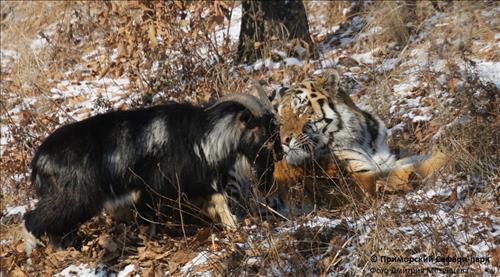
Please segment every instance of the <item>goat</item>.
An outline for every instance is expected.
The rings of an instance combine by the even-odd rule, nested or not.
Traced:
[[[236,228],[236,221],[229,209],[223,191],[226,185],[229,171],[239,157],[254,161],[257,175],[264,178],[266,183],[272,181],[272,158],[281,158],[282,151],[276,118],[268,107],[255,96],[244,94],[231,94],[207,108],[185,104],[175,103],[129,111],[117,111],[99,115],[61,127],[48,136],[38,149],[33,159],[31,180],[39,200],[34,209],[24,215],[24,229],[25,249],[28,254],[40,243],[39,238],[46,233],[53,244],[53,238],[64,234],[101,212],[103,208],[133,200],[141,217],[151,220],[155,218],[156,207],[161,206],[164,199],[180,199],[181,194],[188,199],[206,199],[208,204],[204,207],[210,219],[221,222],[225,227]]]

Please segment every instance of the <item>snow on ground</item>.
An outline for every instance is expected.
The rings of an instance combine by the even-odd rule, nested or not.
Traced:
[[[197,256],[190,261],[185,264],[180,270],[183,275],[186,275],[196,273],[195,266],[200,265],[202,265],[209,262],[211,254],[209,252],[205,251],[201,251]],[[211,271],[207,271],[202,274],[196,274],[196,276],[212,276]]]
[[[359,259],[359,252],[363,246],[373,240],[387,240],[381,244],[390,249],[398,249],[403,253],[411,253],[421,245],[427,245],[427,251],[402,256],[417,258],[429,256],[433,257],[435,261],[419,263],[419,266],[435,267],[446,265],[436,260],[443,255],[439,250],[440,245],[435,243],[434,236],[441,236],[444,240],[452,239],[456,242],[455,246],[460,254],[453,255],[464,258],[482,258],[483,262],[469,262],[468,266],[477,266],[483,272],[498,272],[498,269],[486,260],[498,246],[497,239],[500,232],[500,217],[486,212],[481,213],[479,218],[472,219],[466,215],[467,203],[459,204],[448,201],[435,202],[435,199],[448,199],[454,191],[465,191],[469,185],[465,183],[451,185],[440,180],[436,184],[407,194],[383,205],[377,210],[355,217],[330,218],[322,216],[308,217],[305,222],[298,223],[293,221],[277,228],[271,240],[268,234],[262,233],[256,228],[251,229],[255,232],[249,238],[248,243],[243,243],[238,246],[243,249],[249,249],[250,245],[259,245],[270,251],[274,242],[282,240],[289,240],[286,235],[295,233],[302,228],[314,229],[314,233],[321,234],[322,230],[339,226],[344,220],[347,224],[348,228],[343,236],[344,240],[349,242],[349,246],[345,248],[347,252],[343,254],[345,263],[335,270],[337,275],[348,274],[353,271],[362,272],[364,265],[356,264]],[[387,233],[380,236],[377,230],[382,227],[377,219],[388,220],[399,222],[398,226],[385,229]],[[308,258],[312,269],[320,259],[321,255]],[[276,274],[285,274],[286,270],[274,268],[270,270]],[[480,218],[490,218],[489,228]],[[381,257],[385,253],[373,252],[377,257]],[[458,199],[467,199],[467,196],[459,194]],[[248,263],[258,263],[258,257]],[[401,244],[402,237],[409,243]],[[489,196],[492,202],[495,196]],[[330,250],[325,250],[325,255]]]
[[[119,110],[131,106],[133,101],[139,100],[139,95],[128,93],[129,80],[123,77],[118,79],[102,78],[95,81],[90,81],[72,82],[68,80],[64,80],[55,85],[51,90],[51,99],[54,100],[62,99],[67,101],[67,105],[70,111],[68,113],[62,112],[59,114],[60,122],[64,122],[63,118],[69,116],[75,120],[81,120],[89,117],[93,115],[111,110]],[[98,105],[101,103],[109,103],[109,105]]]
[[[372,64],[376,61],[374,61],[373,52],[377,50],[373,50],[365,53],[363,53],[351,55],[351,57],[359,63],[368,64]]]
[[[344,238],[351,239],[347,260],[339,274],[352,272],[353,267],[363,271],[356,263],[359,259],[358,249],[373,238],[377,225],[375,218],[394,217],[394,213],[401,215],[394,221],[402,223],[388,231],[392,237],[404,236],[413,243],[404,245],[402,249],[410,252],[420,244],[427,245],[428,252],[413,254],[414,258],[434,253],[440,245],[433,245],[436,234],[444,239],[457,240],[458,253],[467,257],[491,257],[490,253],[498,247],[497,237],[500,232],[500,217],[485,211],[477,218],[471,219],[467,214],[466,208],[472,204],[468,195],[464,193],[472,188],[468,182],[442,181],[410,193],[384,205],[378,210],[359,217],[343,218],[327,218],[320,216],[313,217],[307,222],[293,227],[283,226],[276,228],[277,233],[292,233],[300,226],[311,228],[319,226],[337,226],[342,220],[346,220],[351,231],[360,235]],[[376,49],[349,55],[359,64],[371,65],[375,72],[381,73],[399,70],[399,80],[392,86],[391,115],[415,122],[427,122],[433,119],[437,110],[430,103],[429,98],[437,99],[445,104],[454,100],[449,93],[436,86],[431,87],[428,95],[419,96],[419,90],[432,86],[421,78],[423,72],[435,74],[441,79],[453,74],[448,66],[449,60],[437,59],[430,53],[431,43],[440,43],[437,41],[424,43],[396,58],[378,58]],[[481,80],[495,84],[498,89],[500,80],[499,69],[499,62],[480,59],[474,59],[476,72]],[[339,52],[337,48],[323,47],[323,57],[330,57],[321,60],[319,64],[323,69],[339,65]],[[269,60],[259,60],[245,68],[250,71],[280,69],[282,65]],[[419,34],[420,38],[425,37],[430,28],[439,21],[447,18],[445,14],[439,13],[424,23],[424,30]],[[336,39],[340,41],[341,46],[354,42],[350,35],[352,28],[337,37],[333,37],[327,44]],[[483,272],[498,272],[498,268],[489,263],[478,263],[470,266],[477,267]],[[377,34],[382,29],[374,27],[364,33],[358,34],[358,38]],[[464,63],[458,56],[454,61],[466,75]],[[459,117],[444,127],[449,128],[458,122],[463,122],[463,118]],[[396,248],[400,247],[397,240],[393,242],[389,241],[385,242]],[[458,200],[436,201],[436,199],[451,199],[456,192]],[[264,239],[264,235],[254,234],[253,239]],[[401,123],[392,127],[393,131],[402,127]],[[485,195],[491,202],[495,201],[493,196]],[[363,70],[361,74],[353,74],[357,77],[367,72]],[[427,263],[426,266],[437,266],[432,263]],[[408,207],[417,207],[413,211]],[[322,72],[321,68],[314,72]],[[450,180],[456,179],[450,175]],[[487,218],[486,222],[480,219]]]
[[[87,277],[104,277],[108,276],[106,271],[104,270],[100,270],[92,268],[87,264],[79,264],[78,266],[74,265],[71,265],[59,273],[55,274],[54,277],[72,277],[76,276]]]
[[[0,49],[0,64],[2,72],[4,72],[19,58],[19,54],[17,51],[9,49]]]
[[[131,274],[135,269],[135,265],[129,264],[131,265],[128,265],[121,271],[117,274],[117,277],[125,277],[130,276],[130,272]]]
[[[77,266],[72,264],[59,273],[55,274],[54,277],[76,277],[74,276],[83,277],[129,277],[134,276],[139,277],[139,274],[134,275],[132,274],[136,269],[135,265],[131,264],[124,267],[125,268],[117,273],[118,274],[108,272],[105,266],[99,264],[96,269],[87,264],[82,263]]]
[[[494,83],[498,89],[499,87],[500,89],[500,62],[486,61],[476,60],[476,67],[478,71],[478,73],[481,79],[485,81]]]
[[[320,216],[316,216],[310,219],[309,219],[305,222],[289,222],[294,225],[291,227],[285,226],[281,226],[276,229],[278,233],[279,232],[288,233],[292,232],[297,231],[297,229],[305,227],[305,228],[328,227],[333,228],[339,225],[342,221],[339,219],[332,219]]]
[[[434,244],[435,236],[454,240],[457,253],[469,257],[487,257],[491,251],[499,247],[498,240],[500,233],[500,216],[487,210],[478,213],[479,217],[471,218],[467,215],[467,209],[473,204],[469,193],[473,188],[469,181],[455,181],[455,176],[448,176],[450,180],[442,180],[402,196],[397,196],[394,200],[384,204],[377,211],[371,211],[359,216],[341,217],[312,216],[303,222],[293,221],[276,227],[272,236],[276,239],[288,240],[288,234],[293,234],[302,228],[335,228],[346,221],[348,229],[341,239],[346,240],[344,259],[339,265],[337,274],[341,275],[364,270],[360,258],[362,248],[373,239],[380,239],[389,247],[410,253],[424,244],[428,251],[424,253],[412,253],[412,257],[435,254],[440,246]],[[445,82],[450,72],[446,60],[433,57],[430,53],[431,42],[423,43],[396,57],[384,57],[379,54],[379,49],[361,49],[357,52],[348,54],[343,50],[359,39],[377,35],[383,30],[376,26],[357,34],[364,24],[360,17],[355,17],[351,25],[322,44],[322,59],[313,62],[315,73],[321,73],[324,69],[337,66],[345,71],[345,75],[358,81],[375,72],[380,74],[398,71],[398,81],[392,84],[389,115],[413,122],[428,122],[434,118],[436,109],[429,105],[428,97],[439,99],[442,104],[453,98],[449,92],[435,87],[425,96],[418,95],[418,91],[429,86],[429,82],[421,78],[422,72],[429,72],[438,76],[437,82]],[[77,80],[69,78],[53,83],[49,95],[27,97],[5,113],[18,121],[22,110],[33,106],[39,101],[48,99],[61,102],[64,108],[56,114],[60,124],[83,119],[101,112],[123,109],[133,106],[141,95],[129,90],[130,82],[125,76],[114,79],[105,77],[100,79]],[[287,67],[302,67],[306,63],[298,58],[285,56],[278,50],[272,50],[283,59],[274,62],[271,58],[261,59],[250,65],[243,66],[248,72],[281,70]],[[474,58],[479,77],[500,87],[500,62]],[[232,43],[238,40],[242,6],[234,7],[229,28],[222,26],[215,33],[217,43],[221,45],[228,35]],[[73,264],[54,276],[109,276],[104,266],[93,268],[87,264]],[[251,234],[246,242],[237,244],[242,250],[249,250],[254,244],[270,251],[272,244],[268,235],[259,231],[255,225],[243,228]],[[181,267],[182,274],[192,275],[199,266],[210,264],[217,254],[203,249],[190,261]],[[419,39],[425,37],[431,29],[448,17],[443,13],[438,13],[423,23]],[[2,71],[20,57],[15,50],[0,49]],[[13,138],[10,126],[1,125],[0,154]],[[388,232],[381,239],[377,234],[381,218],[390,218],[399,225],[387,228]],[[28,205],[5,206],[4,216],[21,215],[28,209]],[[268,269],[270,273],[279,275],[289,272],[289,262],[284,254],[284,265]],[[131,264],[113,276],[126,276],[141,269]],[[464,125],[465,118],[458,117],[439,130]],[[323,36],[340,30],[340,26],[314,30]],[[482,271],[499,272],[491,264],[476,264]],[[341,59],[347,55],[356,62],[355,66],[341,65]],[[244,261],[249,265],[261,263],[262,257],[254,256]],[[44,42],[36,38],[31,45],[35,50],[45,46]],[[307,261],[312,268],[323,256],[311,256]],[[11,178],[20,182],[29,175],[22,173]],[[457,57],[456,62],[461,70],[465,70],[464,62]],[[391,133],[404,125],[400,122],[390,129]],[[213,276],[213,272],[209,270],[196,276]],[[412,243],[400,245],[401,236]],[[83,59],[90,59],[98,53],[89,53]],[[493,203],[493,195],[483,195]],[[438,139],[440,131],[433,135]],[[430,267],[436,264],[426,263]],[[1,244],[10,243],[2,240]]]
[[[217,45],[222,45],[225,40],[228,39],[234,43],[238,42],[241,25],[242,9],[241,5],[236,5],[238,6],[233,7],[231,11],[231,15],[230,22],[224,22],[228,23],[220,26],[216,29],[215,34],[216,35],[215,40]]]
[[[23,205],[19,206],[13,206],[15,207],[7,206],[5,209],[4,216],[6,217],[19,214],[22,216],[27,211],[28,207],[27,205]]]
[[[22,216],[35,205],[38,201],[39,200],[33,199],[30,200],[26,202],[28,202],[27,204],[19,205],[6,205],[2,213],[3,214],[2,218],[7,218],[13,216],[18,216],[16,215]]]
[[[297,66],[299,67],[304,65],[303,61],[300,60],[294,57],[286,57],[281,61],[273,61],[271,58],[261,59],[256,60],[253,64],[243,66],[247,72],[258,71],[260,71],[264,69],[271,70],[277,70],[282,69],[286,67],[292,67]]]

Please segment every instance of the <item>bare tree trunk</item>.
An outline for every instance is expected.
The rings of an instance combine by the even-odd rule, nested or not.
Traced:
[[[247,0],[242,0],[243,13],[236,60],[239,62],[250,63],[263,56],[264,49],[263,45],[271,42],[282,41],[288,41],[294,39],[300,39],[305,43],[310,53],[314,53],[314,46],[310,36],[308,22],[303,2],[298,0],[255,1]]]

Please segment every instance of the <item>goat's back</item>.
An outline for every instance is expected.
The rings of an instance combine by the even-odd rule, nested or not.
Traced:
[[[126,181],[117,179],[130,178],[126,172],[130,169],[143,168],[149,160],[162,157],[163,152],[170,151],[169,158],[176,159],[175,154],[190,146],[186,140],[177,138],[196,137],[203,124],[204,112],[202,108],[197,107],[187,104],[174,104],[128,111],[117,111],[99,115],[60,127],[50,135],[46,139],[38,149],[32,162],[32,180],[39,195],[46,193],[55,184],[47,185],[50,178],[56,178],[59,186],[74,186],[83,184],[70,184],[76,180],[88,179],[88,182],[103,183],[110,182],[114,183]],[[175,147],[171,146],[175,138]]]

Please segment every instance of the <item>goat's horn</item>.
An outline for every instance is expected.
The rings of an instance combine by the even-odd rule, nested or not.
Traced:
[[[267,94],[262,86],[262,82],[265,82],[261,80],[262,81],[255,81],[254,84],[256,90],[260,99],[264,105],[268,110],[272,112],[273,111],[273,107],[267,95]]]
[[[236,94],[230,94],[225,96],[220,99],[221,100],[212,106],[213,107],[214,107],[219,104],[225,102],[231,101],[236,102],[242,105],[246,108],[256,117],[260,117],[269,112],[265,107],[261,101],[256,97],[248,94],[243,94],[240,93]]]
[[[255,89],[257,92],[261,101],[266,109],[271,113],[275,114],[275,116],[278,122],[280,121],[279,115],[278,114],[274,109],[272,104],[267,95],[267,94],[262,86],[262,83],[265,81],[260,80],[262,81],[255,81],[254,84]]]

